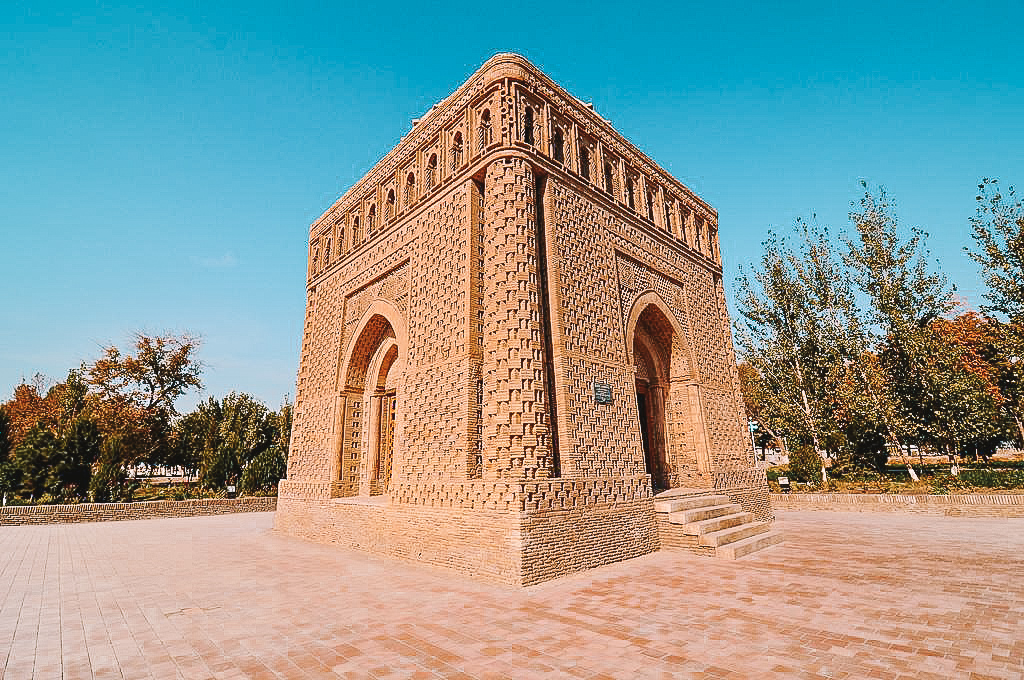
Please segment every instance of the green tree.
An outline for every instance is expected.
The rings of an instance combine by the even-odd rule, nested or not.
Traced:
[[[840,432],[835,417],[834,397],[844,376],[841,370],[846,360],[857,353],[859,325],[851,286],[839,259],[832,253],[828,229],[797,220],[798,242],[794,245],[772,233],[765,242],[761,265],[751,278],[743,272],[738,280],[740,321],[737,325],[737,338],[741,353],[756,375],[751,381],[759,396],[761,421],[772,430],[810,446],[819,458],[822,482],[828,480],[826,459]]]
[[[285,406],[278,412],[269,411],[263,403],[244,393],[232,393],[220,400],[211,397],[178,421],[176,438],[179,460],[195,461],[198,468],[200,484],[209,489],[222,489],[229,484],[240,483],[243,491],[265,490],[274,485],[280,477],[270,481],[272,476],[279,473],[280,463],[286,459],[291,418],[290,407]],[[256,465],[248,474],[242,484],[242,478],[251,465]]]
[[[10,419],[4,408],[0,405],[0,498],[5,497],[9,492],[13,492],[15,489],[14,471],[12,467],[11,455],[12,451],[11,432],[11,426]]]
[[[1012,185],[1004,192],[999,188],[997,180],[986,178],[978,186],[980,192],[977,198],[977,211],[971,222],[976,249],[965,248],[971,257],[980,264],[982,277],[988,287],[985,296],[989,303],[984,310],[1000,314],[1015,322],[1024,322],[1024,208]]]
[[[887,430],[894,445],[899,441],[934,442],[944,449],[953,445],[949,435],[952,420],[964,417],[964,409],[957,411],[957,403],[964,395],[946,381],[949,376],[945,363],[956,350],[933,330],[932,323],[953,310],[953,290],[943,275],[931,269],[926,232],[914,227],[905,237],[899,227],[893,203],[882,188],[876,196],[862,183],[866,190],[859,209],[850,214],[856,233],[855,239],[848,240],[847,262],[852,269],[854,279],[871,303],[869,318],[881,332],[875,344],[884,378],[884,391],[876,394],[880,402],[890,405]]]
[[[240,491],[244,494],[266,493],[276,490],[279,481],[286,476],[287,459],[292,419],[292,410],[290,405],[286,403],[276,412],[269,413],[267,419],[272,431],[271,441],[267,449],[257,455],[244,467],[240,482]]]
[[[60,444],[56,436],[48,428],[38,425],[30,430],[15,450],[13,462],[14,473],[19,493],[24,497],[38,500],[46,494],[55,495],[59,494],[59,487],[54,490],[54,477],[50,474],[53,467],[59,464],[62,457]]]
[[[98,427],[94,421],[85,417],[79,417],[71,425],[62,440],[62,455],[54,461],[49,473],[55,484],[59,484],[61,496],[67,499],[78,499],[85,498],[89,491],[93,464],[100,458],[102,441]]]
[[[131,500],[132,486],[127,479],[124,461],[128,455],[123,451],[124,445],[121,439],[116,435],[103,439],[99,458],[94,466],[90,482],[89,493],[91,500],[98,503],[115,502],[122,502]]]
[[[983,307],[985,311],[1006,318],[1008,323],[999,323],[997,343],[1001,368],[999,383],[1001,400],[1000,407],[1015,427],[1015,438],[1024,447],[1024,206],[1012,186],[1002,191],[997,180],[986,178],[978,185],[977,210],[971,221],[975,249],[965,248],[973,259],[981,265],[981,275],[987,286],[985,296],[989,304]]]

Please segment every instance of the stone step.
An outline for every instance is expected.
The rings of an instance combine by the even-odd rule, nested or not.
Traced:
[[[741,525],[726,528],[702,535],[699,540],[700,544],[715,547],[722,547],[728,544],[732,544],[756,535],[765,533],[769,531],[770,527],[769,523],[765,522],[749,522]]]
[[[735,559],[754,552],[784,542],[784,535],[778,531],[770,531],[765,533],[760,534],[716,548],[716,555],[726,559]]]
[[[700,521],[737,513],[742,512],[742,507],[738,504],[723,504],[697,508],[670,513],[668,517],[669,521],[674,524],[688,524]]]
[[[670,498],[662,500],[655,499],[654,504],[654,510],[658,513],[671,513],[696,508],[714,505],[721,505],[729,503],[729,497],[722,495],[711,495],[707,496],[695,496],[675,498]]]
[[[700,536],[721,530],[752,522],[754,518],[753,514],[748,512],[741,512],[713,518],[681,525],[682,534]]]

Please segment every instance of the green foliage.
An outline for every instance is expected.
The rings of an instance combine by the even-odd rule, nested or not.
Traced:
[[[270,446],[251,460],[246,466],[242,474],[239,489],[241,493],[251,495],[276,493],[277,486],[280,480],[286,476],[287,458],[292,422],[292,410],[290,405],[284,404],[278,412],[267,413],[267,424],[271,429],[272,433]]]
[[[831,471],[836,476],[843,476],[872,470],[879,471],[884,469],[889,457],[886,444],[886,438],[877,422],[847,422],[841,445],[837,447],[837,452]]]
[[[101,437],[96,423],[89,418],[79,417],[71,425],[62,441],[63,455],[51,463],[49,474],[53,480],[53,485],[60,486],[60,496],[68,500],[85,498],[90,486],[92,466],[100,457],[101,449]]]
[[[206,489],[223,489],[230,484],[238,484],[243,493],[272,491],[283,474],[282,463],[286,461],[291,422],[291,408],[285,405],[279,412],[269,411],[265,405],[246,394],[233,393],[220,400],[210,398],[180,420],[177,430],[177,444],[179,460],[193,461],[199,473],[200,484]]]
[[[275,490],[279,481],[285,476],[287,460],[285,451],[275,444],[258,455],[246,466],[242,474],[238,490],[243,494],[248,495],[269,494]]]
[[[15,490],[15,486],[14,471],[12,467],[11,456],[12,450],[10,432],[11,428],[10,419],[3,408],[0,406],[0,497]]]
[[[914,227],[905,234],[899,227],[892,202],[882,188],[877,196],[866,190],[858,210],[850,215],[857,237],[848,241],[846,261],[852,270],[854,279],[870,302],[867,316],[881,331],[872,344],[880,359],[879,368],[884,376],[883,387],[891,408],[888,422],[894,438],[939,441],[945,447],[951,443],[949,428],[952,420],[960,417],[959,413],[943,413],[937,410],[937,403],[956,405],[945,390],[950,373],[939,364],[954,365],[956,352],[932,327],[932,323],[953,310],[953,290],[943,275],[932,270],[927,243],[928,233]]]
[[[126,456],[122,440],[116,436],[105,439],[102,446],[100,455],[93,472],[89,490],[90,499],[94,502],[102,503],[109,502],[125,502],[130,500],[136,483],[128,481],[123,461]]]
[[[743,322],[737,325],[737,339],[742,355],[754,370],[745,382],[752,399],[761,402],[756,411],[767,428],[796,442],[810,444],[819,457],[826,456],[826,442],[837,433],[833,399],[843,378],[841,369],[846,358],[857,352],[859,328],[849,279],[831,250],[828,229],[798,221],[799,238],[795,244],[774,234],[765,242],[761,265],[751,278],[744,273],[739,280],[739,308]]]
[[[38,425],[30,430],[14,452],[13,465],[17,488],[20,494],[26,497],[38,499],[45,494],[57,495],[60,491],[59,484],[54,489],[54,479],[50,470],[61,463],[62,454],[60,444],[57,438],[51,431]]]
[[[1011,321],[1024,322],[1024,207],[1011,185],[1005,192],[1000,190],[997,180],[986,178],[978,185],[980,192],[977,198],[977,213],[970,221],[977,250],[966,249],[971,257],[982,266],[981,274],[988,288],[985,297],[990,301],[986,311],[1006,315]]]
[[[1024,211],[1013,193],[1001,194],[986,180],[977,217],[972,222],[980,250],[972,255],[984,266],[992,308],[1011,317],[1009,324],[969,313],[952,318],[954,289],[932,262],[924,230],[900,228],[893,203],[884,190],[866,192],[850,216],[853,229],[840,262],[829,249],[828,230],[799,222],[795,243],[770,234],[758,272],[738,280],[741,320],[736,335],[742,358],[740,377],[746,411],[768,430],[789,440],[792,446],[810,446],[831,463],[832,476],[848,476],[882,468],[891,453],[904,459],[905,443],[949,454],[989,456],[999,442],[1016,439],[1024,444],[1024,315],[1024,285]]]
[[[959,478],[962,482],[973,487],[1000,489],[1015,489],[1024,488],[1024,470],[1016,469],[966,468],[960,471]]]
[[[819,485],[822,481],[820,457],[811,445],[800,445],[790,448],[788,470],[794,480]]]

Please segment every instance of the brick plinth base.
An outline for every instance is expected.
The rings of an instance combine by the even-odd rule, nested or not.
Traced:
[[[275,525],[277,531],[309,540],[446,568],[481,579],[525,586],[652,552],[662,548],[686,548],[700,554],[714,554],[696,544],[679,545],[679,537],[660,530],[647,476],[507,482],[461,481],[431,483],[430,493],[410,492],[411,487],[398,485],[393,496],[331,498],[332,485],[282,480]],[[767,489],[739,488],[705,492],[725,494],[760,518],[771,515]],[[431,499],[417,504],[415,498]]]

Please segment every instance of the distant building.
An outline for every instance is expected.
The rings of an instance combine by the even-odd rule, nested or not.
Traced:
[[[722,284],[716,211],[625,140],[591,107],[574,98],[520,56],[499,54],[420,120],[395,148],[311,226],[306,311],[288,475],[280,484],[276,529],[298,536],[447,567],[511,583],[529,583],[658,550],[675,528],[655,511],[655,492],[674,497],[725,495],[764,521],[771,518],[765,475],[756,466],[744,418]]]

